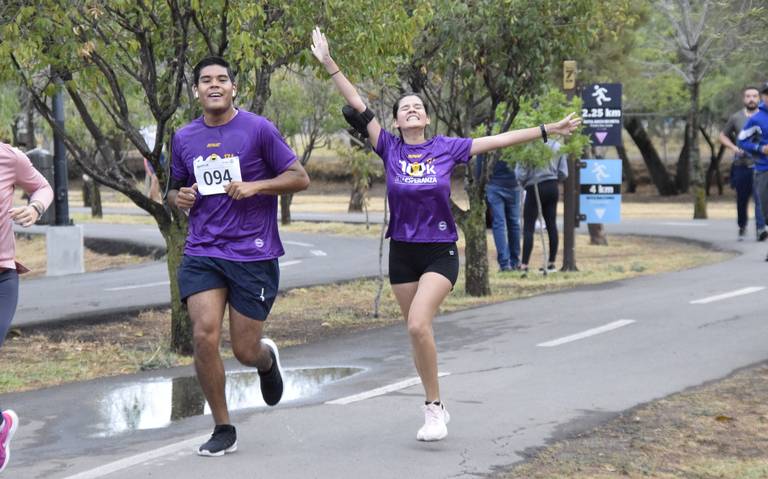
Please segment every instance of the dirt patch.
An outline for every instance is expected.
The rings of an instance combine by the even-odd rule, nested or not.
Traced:
[[[768,478],[768,366],[761,365],[738,372],[726,379],[665,398],[634,409],[588,432],[556,443],[540,451],[530,460],[496,477],[507,479],[649,478],[668,479],[686,478],[708,479],[713,478],[753,479]]]

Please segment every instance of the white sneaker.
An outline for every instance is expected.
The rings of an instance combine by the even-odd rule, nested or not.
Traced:
[[[450,415],[443,404],[438,405],[432,403],[422,406],[425,414],[425,424],[419,430],[417,434],[417,440],[422,441],[437,441],[446,437],[448,432],[446,426],[450,420]]]

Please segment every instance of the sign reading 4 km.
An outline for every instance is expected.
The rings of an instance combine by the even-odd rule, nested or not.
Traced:
[[[613,159],[607,160],[588,159],[581,161],[579,165],[582,169],[580,175],[580,217],[589,223],[620,223],[620,215],[622,174],[622,161]]]
[[[622,90],[622,85],[618,83],[610,84],[596,84],[586,85],[582,92],[582,119],[584,126],[584,134],[589,135],[592,145],[597,146],[616,146],[622,144],[621,136],[622,128],[622,108],[621,104]]]

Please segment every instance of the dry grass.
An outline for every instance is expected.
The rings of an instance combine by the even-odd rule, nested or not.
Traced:
[[[47,268],[47,261],[45,237],[41,235],[32,235],[28,236],[18,236],[16,240],[16,257],[31,271],[21,276],[22,279],[44,276]],[[112,255],[100,254],[86,248],[84,254],[85,272],[91,272],[137,264],[148,261],[146,257],[128,254]]]
[[[32,389],[66,382],[135,372],[141,369],[169,367],[188,363],[190,359],[177,356],[169,351],[170,312],[166,310],[122,318],[106,324],[76,325],[49,330],[14,332],[0,351],[0,362],[5,365],[0,374],[0,393]],[[662,239],[612,236],[610,247],[589,246],[583,243],[587,238],[579,238],[577,262],[581,272],[557,274],[545,277],[536,274],[524,279],[517,274],[491,272],[490,278],[493,295],[481,298],[469,297],[463,291],[463,271],[455,290],[443,304],[442,313],[566,288],[680,269],[726,259],[727,254],[705,250],[700,246]],[[401,322],[400,313],[388,283],[384,283],[379,317],[373,316],[373,303],[378,283],[373,280],[359,280],[347,283],[295,289],[281,294],[273,309],[266,327],[267,333],[283,345],[296,345],[357,330],[376,328]],[[225,356],[231,356],[226,332],[223,341]],[[496,253],[491,250],[488,257],[490,262]]]
[[[768,366],[762,365],[738,373],[722,381],[668,397],[633,410],[591,431],[573,438],[559,441],[537,453],[534,458],[498,476],[507,479],[608,479],[631,478],[682,479],[694,478],[699,479],[731,478],[736,479],[755,479],[768,477],[768,402],[764,401],[768,393]]]

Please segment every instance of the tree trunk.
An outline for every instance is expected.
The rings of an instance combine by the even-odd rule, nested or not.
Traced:
[[[365,192],[359,188],[354,186],[352,191],[348,208],[348,212],[363,212],[363,208],[365,200]]]
[[[707,219],[706,196],[704,188],[704,178],[698,142],[699,124],[699,83],[694,83],[689,86],[691,102],[688,117],[688,121],[690,128],[687,137],[690,171],[691,184],[694,201],[694,219]]]
[[[603,224],[588,223],[588,229],[590,237],[590,245],[608,245],[607,237],[605,233],[604,226]]]
[[[720,144],[716,155],[713,155],[705,177],[705,192],[708,197],[709,195],[713,180],[716,182],[718,190],[718,195],[722,196],[724,187],[723,182],[722,174],[720,170],[720,165],[725,152],[725,147]]]
[[[280,203],[281,225],[291,225],[291,214],[290,209],[292,201],[293,194],[280,194]]]
[[[100,188],[98,183],[92,179],[90,179],[88,189],[90,193],[91,205],[91,214],[93,218],[103,218],[103,213],[102,204],[100,192]]]
[[[488,274],[487,241],[485,223],[485,199],[477,180],[466,187],[470,205],[469,210],[460,212],[457,218],[458,224],[465,236],[465,291],[468,295],[476,297],[491,295],[490,283]],[[455,213],[458,208],[454,208]]]
[[[678,157],[678,160],[676,168],[676,176],[675,181],[678,191],[682,193],[686,193],[689,191],[691,182],[691,164],[690,155],[691,140],[690,123],[686,122],[684,137],[684,144]]]
[[[635,117],[627,117],[624,126],[639,149],[650,174],[652,180],[660,195],[665,196],[676,195],[678,191],[663,162],[660,158],[648,134],[639,119]]]
[[[627,153],[625,147],[622,145],[616,145],[617,154],[622,161],[622,168],[624,181],[627,183],[627,193],[635,193],[637,186],[636,178],[634,172],[631,167]]]
[[[83,207],[92,207],[91,189],[89,183],[91,181],[89,176],[83,173],[82,178],[82,187]]]
[[[187,232],[187,223],[185,218],[180,218],[167,224],[159,224],[167,246],[167,265],[170,281],[172,317],[170,348],[180,354],[189,355],[193,354],[193,341],[191,323],[189,315],[185,305],[181,302],[177,276],[177,270],[181,263]],[[175,211],[179,216],[184,214]]]

